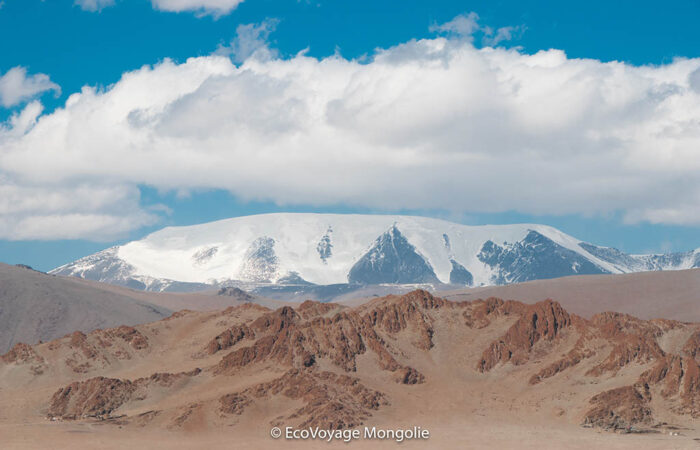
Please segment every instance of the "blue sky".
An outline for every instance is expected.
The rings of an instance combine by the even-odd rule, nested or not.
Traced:
[[[108,91],[125,73],[169,59],[180,65],[192,57],[207,57],[232,45],[240,25],[267,23],[269,29],[264,48],[272,52],[270,58],[287,61],[306,48],[306,56],[318,61],[336,54],[348,61],[370,62],[378,49],[387,49],[415,40],[460,34],[435,31],[435,27],[472,12],[478,14],[478,30],[456,38],[478,49],[489,45],[489,31],[511,26],[512,38],[492,45],[530,55],[549,48],[565,51],[567,59],[588,58],[599,64],[618,60],[630,66],[671,66],[679,58],[698,58],[700,51],[697,22],[700,17],[700,5],[697,1],[637,2],[542,2],[512,1],[476,2],[454,1],[298,1],[246,0],[224,15],[160,11],[148,0],[120,0],[97,11],[86,10],[69,0],[4,0],[0,9],[0,76],[19,66],[29,74],[45,74],[59,89],[49,89],[0,109],[0,120],[8,123],[36,99],[40,100],[45,117],[64,107],[69,96],[85,86],[95,87],[97,93]],[[195,180],[183,187],[170,180],[148,178],[126,180],[108,173],[123,190],[126,206],[151,215],[137,226],[121,228],[98,240],[99,230],[80,235],[18,234],[8,231],[0,242],[0,260],[10,263],[24,263],[46,270],[110,245],[135,238],[166,225],[190,224],[240,215],[279,211],[359,212],[377,213],[396,212],[435,216],[471,224],[525,222],[547,223],[579,238],[631,252],[676,251],[700,247],[700,227],[695,217],[678,219],[678,212],[662,215],[664,198],[658,198],[654,211],[625,211],[624,188],[617,203],[601,201],[599,206],[589,208],[579,198],[580,208],[548,208],[531,201],[521,209],[495,196],[489,207],[470,208],[468,201],[453,208],[441,203],[435,208],[425,207],[431,200],[393,205],[389,196],[385,202],[366,202],[341,195],[316,198],[299,189],[299,201],[271,192],[257,194],[254,186],[249,189]],[[72,173],[56,179],[8,165],[4,170],[0,161],[0,171],[18,185],[26,182],[31,188],[53,190],[82,183],[89,176]],[[696,190],[695,176],[679,170],[676,177],[671,169],[655,182],[664,187],[677,180]],[[690,198],[672,208],[698,206]],[[694,164],[698,154],[681,153]],[[9,227],[25,223],[8,219]],[[133,189],[138,190],[136,207],[133,203]],[[87,185],[105,187],[92,179]],[[591,192],[593,198],[607,195]],[[669,199],[679,196],[669,191]],[[0,154],[4,150],[0,136]]]

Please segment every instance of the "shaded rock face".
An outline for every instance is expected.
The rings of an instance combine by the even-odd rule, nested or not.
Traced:
[[[413,283],[435,283],[439,282],[431,266],[416,250],[401,233],[395,225],[386,232],[377,238],[370,250],[351,268],[348,277],[349,283],[372,284],[394,283],[398,284]]]
[[[450,278],[449,280],[451,284],[456,284],[468,286],[473,286],[473,277],[471,273],[463,266],[457,262],[453,259],[451,259],[452,269],[450,273]]]
[[[268,237],[260,237],[253,242],[246,252],[242,265],[240,269],[241,278],[247,281],[256,282],[270,282],[276,278],[278,263],[278,259],[274,250],[275,240]]]
[[[332,255],[332,250],[333,246],[331,241],[332,231],[333,231],[331,227],[329,227],[326,233],[323,235],[318,243],[316,248],[320,258],[325,264]]]
[[[602,274],[607,272],[589,261],[582,256],[556,243],[550,239],[535,231],[530,231],[522,241],[501,246],[491,241],[486,242],[477,256],[479,260],[491,267],[495,274],[492,280],[493,284],[503,284],[523,282],[533,280],[554,278],[580,274]]]
[[[199,250],[192,255],[193,264],[201,266],[206,265],[218,252],[218,247],[212,247]]]
[[[638,268],[638,270],[645,270],[644,264],[639,258],[625,253],[615,248],[600,247],[592,244],[582,242],[578,245],[591,254],[602,260],[610,263],[618,267]]]
[[[217,295],[222,296],[233,297],[241,301],[251,302],[255,300],[255,297],[247,292],[239,288],[230,286],[228,287],[223,287],[218,290]]]

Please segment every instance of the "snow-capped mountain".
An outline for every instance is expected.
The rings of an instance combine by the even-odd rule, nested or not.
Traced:
[[[531,224],[468,226],[431,218],[389,215],[354,215],[281,213],[240,217],[192,226],[165,228],[139,240],[105,250],[54,269],[51,274],[79,277],[146,290],[195,290],[225,285],[238,285],[253,289],[262,286],[303,286],[409,284],[448,284],[465,286],[503,284],[581,274],[621,273],[654,270],[670,270],[700,267],[700,251],[659,255],[630,255],[613,248],[601,247],[583,242],[549,226]]]

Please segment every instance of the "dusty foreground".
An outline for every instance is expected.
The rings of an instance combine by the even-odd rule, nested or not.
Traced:
[[[349,443],[329,443],[310,440],[300,441],[269,438],[269,429],[249,431],[213,431],[203,432],[124,430],[92,424],[52,425],[43,424],[36,426],[0,428],[4,448],[17,449],[55,448],[60,449],[233,449],[314,449],[337,448],[363,449],[367,448],[390,449],[402,448],[411,449],[568,449],[696,449],[700,446],[697,433],[682,433],[675,437],[667,434],[645,435],[621,435],[604,432],[593,432],[569,425],[555,426],[543,424],[523,425],[502,424],[498,418],[491,420],[477,420],[438,424],[430,427],[431,437],[424,441],[405,441],[400,444],[392,441],[360,440]]]
[[[595,315],[589,320],[568,313],[557,302],[545,301],[531,305],[495,299],[453,303],[418,291],[399,297],[385,297],[354,308],[308,302],[296,308],[267,309],[252,303],[218,312],[180,312],[167,319],[145,325],[77,333],[37,346],[18,345],[0,359],[0,448],[206,448],[538,448],[700,448],[700,325],[667,320],[646,321],[614,312]],[[430,431],[430,438],[409,441],[355,439],[352,443],[273,439],[269,431],[276,426],[283,429],[364,430],[364,426],[391,430],[418,427]]]

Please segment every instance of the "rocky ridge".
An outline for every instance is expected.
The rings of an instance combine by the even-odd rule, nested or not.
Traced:
[[[644,321],[625,314],[603,313],[587,319],[566,312],[557,301],[545,300],[531,305],[493,298],[468,302],[450,302],[420,290],[401,296],[387,296],[355,308],[309,301],[295,307],[283,307],[273,311],[252,303],[214,313],[180,312],[165,320],[146,325],[99,330],[86,334],[77,332],[57,340],[35,346],[19,344],[0,359],[0,374],[22,374],[33,383],[51,385],[53,378],[72,381],[55,387],[54,395],[42,401],[46,416],[53,420],[118,420],[121,425],[141,426],[148,421],[167,427],[184,427],[204,416],[215,426],[233,425],[268,404],[286,405],[267,418],[270,424],[282,423],[343,429],[360,425],[413,390],[428,389],[441,379],[444,363],[467,358],[457,370],[474,383],[521,383],[532,396],[544,387],[574,392],[571,409],[579,412],[568,418],[584,426],[615,430],[651,429],[669,418],[680,421],[700,417],[700,325],[667,320]],[[168,345],[188,348],[169,371],[137,375],[139,365],[173,351]],[[197,400],[175,405],[161,399],[195,391]],[[590,396],[578,380],[602,385]],[[474,358],[467,348],[478,344]],[[170,335],[177,336],[174,344],[166,344]]]

